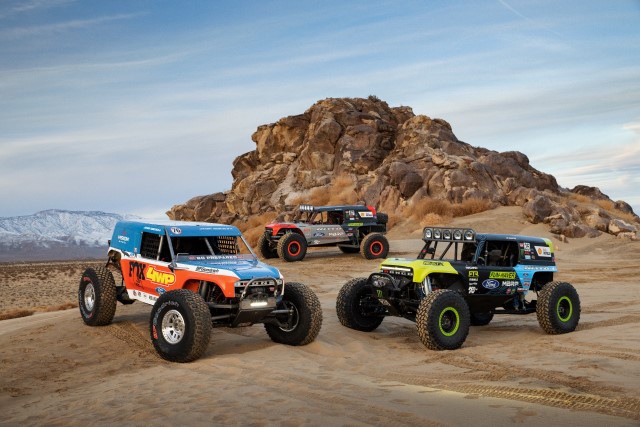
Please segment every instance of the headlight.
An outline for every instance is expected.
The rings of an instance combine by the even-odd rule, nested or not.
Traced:
[[[433,236],[433,230],[429,228],[425,228],[424,233],[424,238],[427,239],[431,239]]]

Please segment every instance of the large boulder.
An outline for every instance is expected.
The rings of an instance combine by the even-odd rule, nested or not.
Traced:
[[[233,162],[231,190],[213,195],[195,197],[180,205],[173,206],[167,214],[172,219],[246,223],[248,217],[269,212],[281,213],[286,205],[297,203],[313,194],[322,194],[322,200],[347,200],[351,203],[364,202],[390,212],[398,212],[403,207],[430,197],[452,203],[462,203],[471,199],[484,199],[495,205],[522,205],[524,217],[533,223],[546,222],[553,232],[567,236],[593,236],[600,232],[627,233],[636,231],[605,215],[575,209],[569,200],[572,193],[577,204],[585,199],[603,200],[628,217],[634,215],[631,207],[621,201],[614,203],[596,187],[576,186],[570,191],[559,187],[555,178],[532,167],[526,154],[515,151],[499,152],[471,145],[458,139],[449,123],[441,119],[414,114],[410,106],[391,107],[385,102],[373,96],[367,98],[329,98],[317,102],[303,113],[282,118],[275,123],[259,126],[252,136],[256,149],[237,157]]]

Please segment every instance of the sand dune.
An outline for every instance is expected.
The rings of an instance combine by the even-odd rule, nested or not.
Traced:
[[[324,321],[318,340],[305,347],[288,347],[271,342],[261,325],[238,329],[214,329],[211,344],[202,358],[190,364],[170,364],[156,356],[148,336],[149,305],[118,306],[113,325],[93,329],[84,325],[76,309],[46,313],[0,322],[0,409],[0,425],[177,425],[450,425],[528,425],[635,426],[640,425],[640,297],[636,291],[640,254],[640,242],[626,242],[605,235],[596,239],[578,239],[558,244],[559,279],[572,282],[580,294],[582,305],[581,323],[574,333],[557,336],[545,335],[534,316],[497,316],[489,326],[473,327],[461,350],[438,352],[426,350],[417,337],[413,322],[388,317],[376,331],[367,334],[342,327],[334,314],[337,291],[349,278],[365,276],[377,268],[378,262],[364,260],[357,255],[343,255],[336,249],[314,250],[300,263],[273,262],[289,280],[304,282],[312,287],[322,302]],[[43,307],[52,301],[47,290],[54,284],[66,293],[49,306],[75,297],[77,281],[65,267],[48,267],[49,274],[38,282],[36,273],[21,287],[19,273],[1,284],[2,300],[11,299],[15,308],[28,292],[30,300],[45,295],[32,307]],[[523,223],[507,208],[456,220],[458,224],[472,225],[479,231],[507,231],[551,237],[543,226]],[[390,232],[392,256],[414,256],[421,247],[415,233]],[[25,290],[39,285],[41,291]]]

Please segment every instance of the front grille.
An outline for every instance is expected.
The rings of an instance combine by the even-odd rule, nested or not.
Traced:
[[[265,279],[263,280],[254,280],[250,286],[250,287],[263,286],[275,286],[277,282],[273,279]],[[244,288],[250,281],[248,280],[244,280],[242,281],[236,282],[235,286]]]

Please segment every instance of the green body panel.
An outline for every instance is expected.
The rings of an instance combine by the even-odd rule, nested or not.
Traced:
[[[381,270],[385,267],[404,267],[411,268],[413,272],[413,281],[419,283],[423,281],[427,276],[433,273],[439,273],[452,274],[458,276],[458,271],[452,267],[451,263],[447,261],[437,260],[410,259],[394,258],[387,258],[380,266]]]

